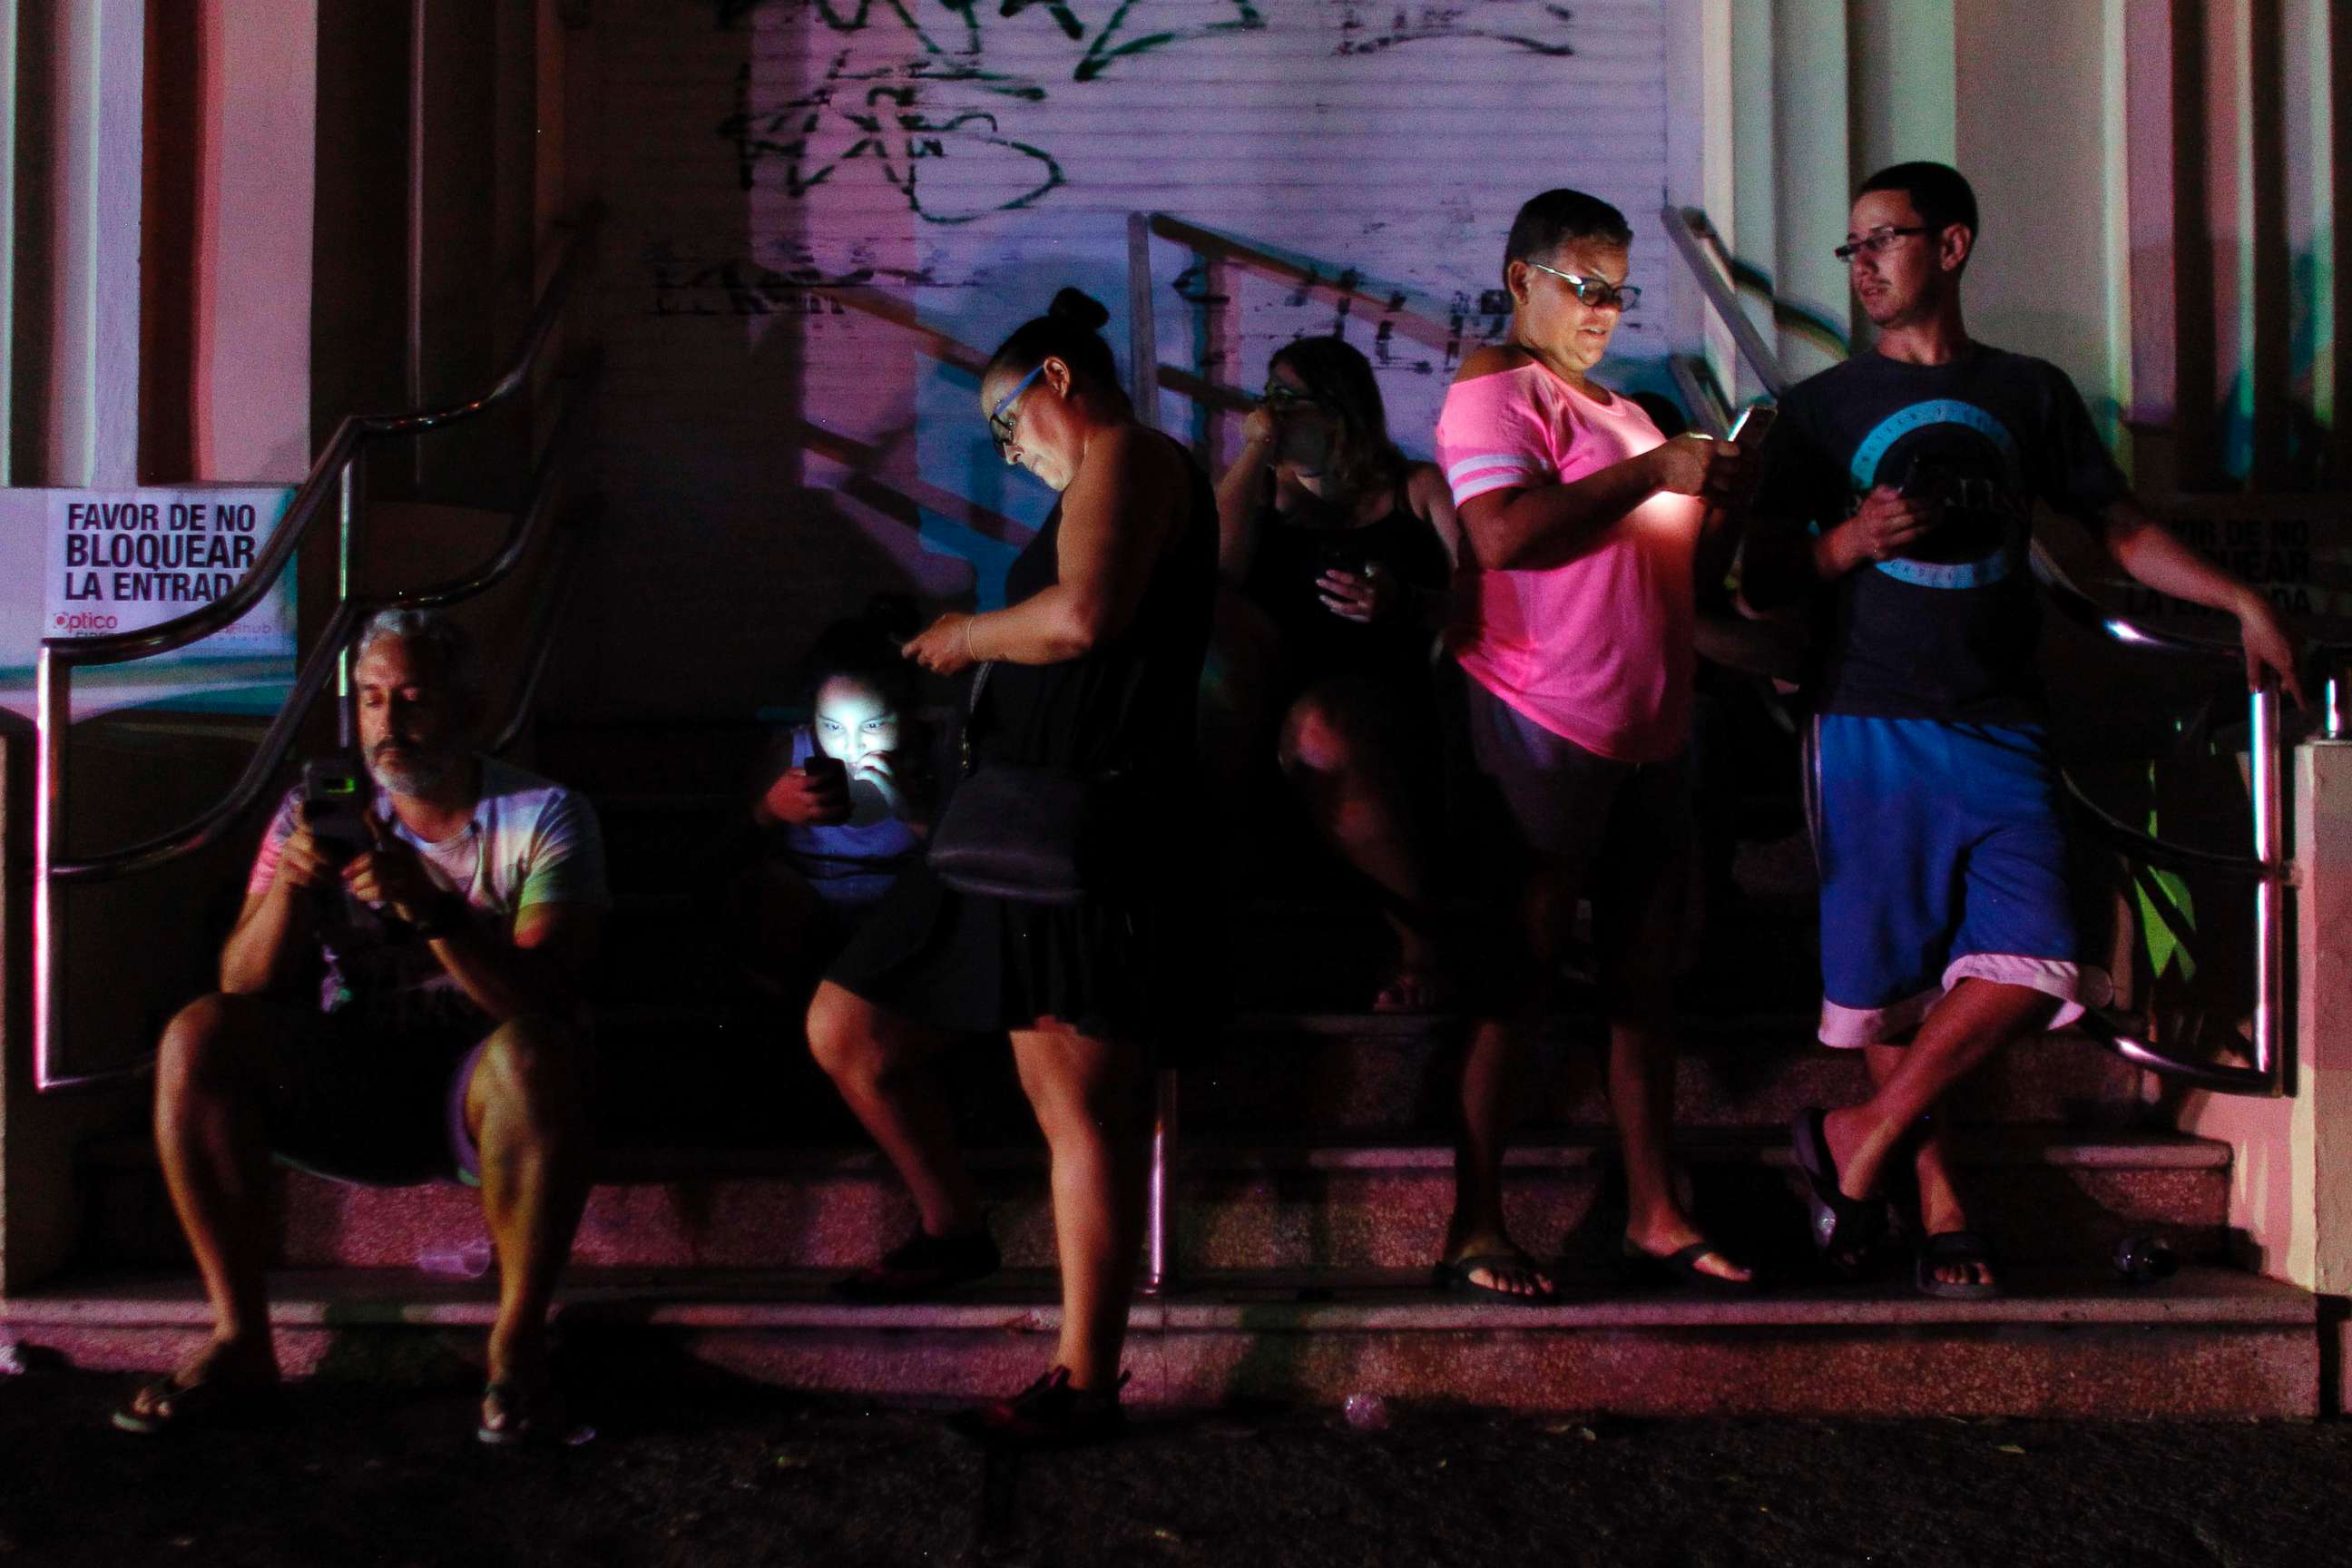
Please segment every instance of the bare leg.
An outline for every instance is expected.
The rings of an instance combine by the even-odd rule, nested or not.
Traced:
[[[1016,1068],[1049,1146],[1055,1224],[1065,1309],[1057,1360],[1071,1372],[1070,1387],[1108,1393],[1116,1386],[1134,1284],[1142,1220],[1144,1152],[1138,1102],[1142,1079],[1142,1052],[1131,1044],[1101,1040],[1044,1018],[1037,1028],[1012,1033]]]
[[[952,1117],[927,1059],[945,1045],[945,1037],[880,1007],[830,982],[821,983],[809,1010],[807,1030],[811,1051],[909,1188],[926,1234],[941,1237],[971,1234],[983,1224],[978,1195],[957,1146]]]
[[[1913,1164],[1920,1203],[1921,1236],[1925,1237],[1969,1229],[1969,1215],[1955,1184],[1949,1162],[1948,1143],[1942,1118],[1930,1112],[1924,1128],[1914,1133]],[[1866,1047],[1867,1062],[1874,1085],[1882,1089],[1901,1068],[1907,1048],[1889,1044]],[[1946,1284],[1996,1283],[1990,1265],[1956,1262],[1937,1265],[1932,1277]]]
[[[499,1271],[499,1303],[488,1346],[489,1382],[512,1383],[535,1393],[547,1384],[546,1315],[590,1189],[590,1139],[587,1048],[574,1032],[547,1019],[517,1018],[494,1030],[467,1085],[466,1121],[480,1154],[483,1210]]]
[[[1536,1032],[1549,1005],[1567,928],[1576,906],[1576,877],[1572,868],[1554,867],[1529,878],[1521,910],[1527,941],[1532,951],[1527,996],[1511,1016],[1480,1018],[1473,1027],[1464,1062],[1455,1162],[1456,1194],[1443,1255],[1450,1261],[1478,1255],[1521,1251],[1509,1235],[1503,1208],[1500,1172],[1526,1042]],[[1501,1271],[1483,1268],[1472,1272],[1472,1281],[1517,1294],[1552,1294],[1557,1287],[1548,1273],[1530,1265]]]
[[[1426,1005],[1434,955],[1424,922],[1410,917],[1426,905],[1424,858],[1413,838],[1402,777],[1380,740],[1364,695],[1328,681],[1300,697],[1286,716],[1279,753],[1284,771],[1303,796],[1326,841],[1352,866],[1391,896],[1383,914],[1399,941],[1399,981],[1383,994],[1401,993],[1400,1005]]]
[[[1823,1129],[1840,1174],[1840,1189],[1849,1197],[1864,1197],[1877,1189],[1885,1163],[1902,1145],[1920,1117],[1934,1110],[1945,1094],[2008,1042],[2044,1028],[2059,1005],[2057,998],[2027,987],[1968,977],[1962,980],[1934,1006],[1889,1076],[1863,1104],[1829,1112]]]
[[[260,1121],[266,1084],[299,1044],[300,1016],[292,1009],[260,998],[215,994],[194,1002],[174,1016],[163,1034],[158,1058],[154,1130],[164,1180],[198,1268],[214,1321],[213,1340],[174,1375],[183,1387],[202,1381],[270,1382],[278,1376],[265,1292],[266,1238],[263,1232],[268,1159]],[[155,1415],[152,1404],[142,1395],[136,1403],[141,1415]]]
[[[1670,1152],[1678,1047],[1671,999],[1672,969],[1688,867],[1687,854],[1675,854],[1666,865],[1627,866],[1632,855],[1619,855],[1604,865],[1597,910],[1609,1015],[1609,1095],[1628,1177],[1628,1241],[1654,1257],[1667,1257],[1705,1238],[1683,1210],[1675,1194]],[[1718,1278],[1743,1281],[1752,1276],[1717,1250],[1700,1256],[1697,1268]]]

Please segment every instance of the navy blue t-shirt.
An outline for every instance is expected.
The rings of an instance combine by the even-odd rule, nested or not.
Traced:
[[[2048,362],[1977,344],[1948,365],[1911,364],[1867,352],[1790,388],[1767,446],[1758,518],[1826,531],[1849,518],[1871,489],[1882,484],[1943,502],[1944,521],[1900,558],[1858,567],[1827,586],[1807,685],[1817,711],[1990,723],[2032,722],[2043,717],[2042,687],[2036,661],[2041,605],[2028,558],[2034,501],[2092,522],[2128,488],[2070,379]]]

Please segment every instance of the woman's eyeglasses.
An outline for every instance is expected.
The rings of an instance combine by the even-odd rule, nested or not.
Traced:
[[[1043,373],[1045,365],[1042,363],[1023,378],[1004,397],[1001,398],[988,415],[986,422],[1000,453],[1006,453],[1014,437],[1018,410],[1013,406]]]
[[[1300,387],[1284,382],[1271,381],[1264,388],[1263,402],[1275,411],[1281,412],[1294,408],[1319,406],[1318,400],[1310,393]]]
[[[1569,285],[1580,302],[1591,309],[1602,309],[1613,305],[1622,310],[1630,310],[1635,307],[1643,290],[1638,286],[1612,284],[1605,279],[1579,276],[1528,259],[1525,265],[1560,279]]]
[[[1858,254],[1867,254],[1874,257],[1883,254],[1901,238],[1931,233],[1931,229],[1926,226],[1883,226],[1870,231],[1867,235],[1834,247],[1832,254],[1840,263],[1849,263]]]

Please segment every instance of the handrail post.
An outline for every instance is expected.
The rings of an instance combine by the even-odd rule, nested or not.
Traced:
[[[1160,422],[1158,352],[1154,298],[1150,268],[1151,217],[1147,213],[1134,212],[1129,216],[1129,300],[1130,395],[1138,419],[1148,427],[1157,429]]]
[[[337,568],[338,603],[347,603],[353,597],[358,531],[362,497],[365,443],[356,445],[341,476],[339,487],[339,522]],[[337,652],[337,724],[339,746],[347,751],[357,744],[357,700],[353,679],[354,649],[348,643]]]
[[[2255,960],[2252,1055],[2255,1070],[2267,1078],[2274,1094],[2284,1088],[2281,1030],[2285,1014],[2285,889],[2284,875],[2271,875],[2255,885]],[[2275,679],[2266,675],[2250,698],[2250,783],[2255,858],[2274,873],[2284,873],[2286,855],[2283,773],[2280,752],[2281,695]]]
[[[58,660],[57,651],[44,644],[36,654],[36,709],[39,719],[36,741],[33,849],[33,1009],[34,1080],[37,1090],[49,1087],[62,1054],[58,1037],[61,1014],[56,989],[62,971],[58,888],[48,870],[60,855],[64,827],[62,810],[66,776],[71,665]]]
[[[1146,1201],[1146,1268],[1140,1293],[1152,1297],[1163,1296],[1171,1289],[1173,1273],[1171,1170],[1178,1133],[1178,1076],[1174,1068],[1161,1068],[1155,1073],[1154,1118],[1150,1148]]]

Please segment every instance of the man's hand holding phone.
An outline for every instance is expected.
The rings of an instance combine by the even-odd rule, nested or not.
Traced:
[[[361,903],[382,910],[411,924],[427,924],[446,893],[432,879],[416,850],[394,832],[389,823],[371,813],[363,817],[371,840],[370,847],[342,868],[341,875],[345,889]]]

